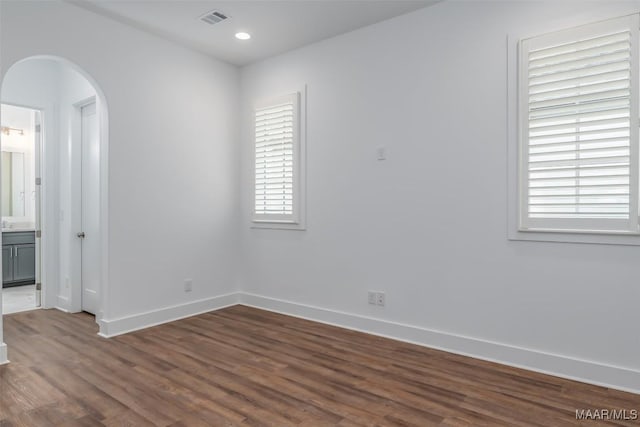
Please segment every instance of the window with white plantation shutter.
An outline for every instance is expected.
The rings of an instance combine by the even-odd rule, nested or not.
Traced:
[[[255,109],[255,175],[254,222],[264,222],[297,223],[299,216],[299,153],[300,149],[299,138],[299,94],[296,93],[258,104]]]
[[[593,232],[600,233],[638,233],[638,52],[638,14],[523,40],[520,44],[519,78],[520,164],[520,229],[526,231]]]

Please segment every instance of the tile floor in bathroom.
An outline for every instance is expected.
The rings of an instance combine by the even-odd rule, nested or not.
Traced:
[[[36,289],[35,285],[29,285],[9,287],[2,289],[2,313],[7,314],[30,310],[36,309]]]

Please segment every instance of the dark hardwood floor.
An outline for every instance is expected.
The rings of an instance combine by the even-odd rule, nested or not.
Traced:
[[[11,363],[0,368],[0,426],[148,426],[376,426],[469,426],[474,425],[509,426],[603,425],[602,421],[576,421],[575,409],[598,408],[640,410],[640,396],[539,374],[246,307],[237,306],[106,340],[97,336],[97,326],[88,314],[66,314],[52,309],[5,315],[5,341],[9,346]],[[640,421],[626,421],[626,425],[640,425]],[[623,421],[605,425],[625,425]]]

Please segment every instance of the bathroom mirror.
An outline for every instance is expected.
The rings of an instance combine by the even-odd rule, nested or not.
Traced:
[[[25,172],[24,153],[17,152],[1,151],[2,189],[1,188],[2,205],[2,217],[21,217],[25,216]]]

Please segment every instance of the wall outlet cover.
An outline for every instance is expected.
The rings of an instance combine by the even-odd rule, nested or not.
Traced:
[[[368,291],[368,303],[371,305],[376,305],[377,303],[377,293],[372,291]]]
[[[385,293],[383,292],[379,292],[377,293],[376,294],[376,304],[379,306],[385,306],[386,299],[385,297]]]

